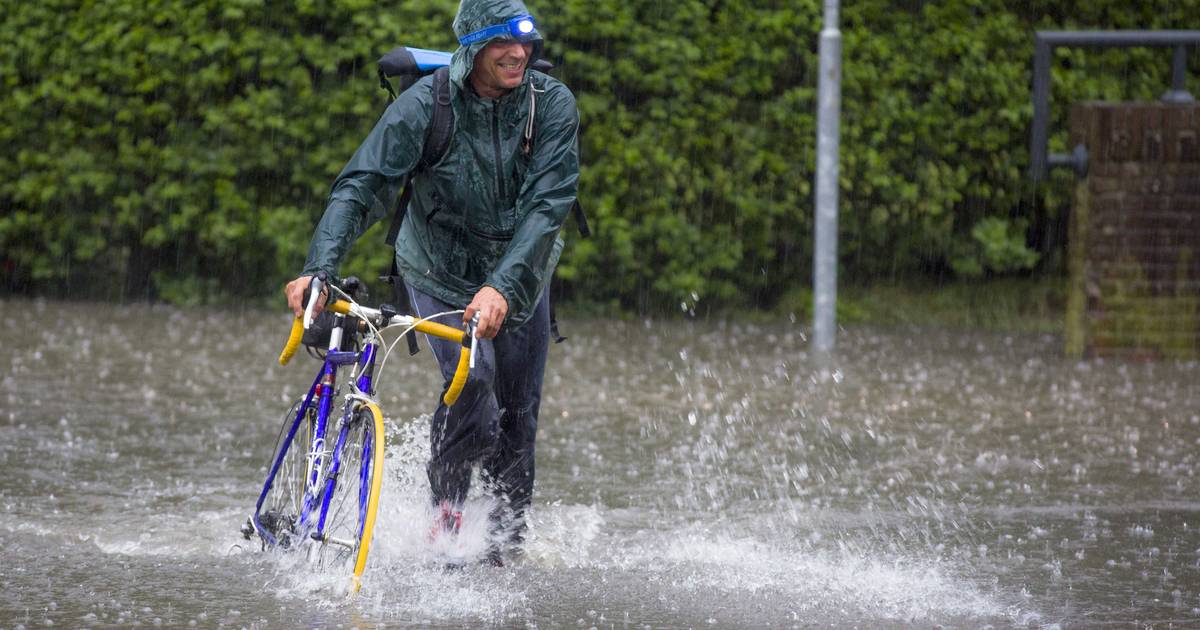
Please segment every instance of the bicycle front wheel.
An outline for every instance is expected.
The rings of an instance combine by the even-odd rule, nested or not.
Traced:
[[[350,566],[353,570],[353,590],[359,589],[369,550],[378,508],[383,476],[384,430],[382,413],[378,406],[372,403],[355,404],[340,432],[336,473],[329,478],[324,499],[322,536],[318,551],[319,564],[326,567]]]
[[[310,451],[316,426],[316,408],[299,400],[284,415],[280,434],[269,464],[270,473],[260,497],[258,508],[254,516],[254,526],[266,546],[287,549],[296,547],[304,540],[306,527],[303,519],[306,488],[317,478],[311,467]]]

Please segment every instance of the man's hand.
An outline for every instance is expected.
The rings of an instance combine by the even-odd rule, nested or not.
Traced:
[[[313,276],[302,276],[286,284],[284,291],[288,307],[295,313],[296,317],[303,317],[306,307],[304,299],[304,294],[309,287]],[[324,305],[322,300],[318,300],[314,307],[314,316],[323,310]]]
[[[508,312],[508,302],[496,289],[485,285],[474,297],[465,310],[463,318],[464,325],[470,321],[475,315],[479,314],[479,319],[476,329],[476,338],[487,339],[492,339],[498,334]]]

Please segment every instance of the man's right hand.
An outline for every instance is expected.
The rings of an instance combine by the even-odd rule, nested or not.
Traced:
[[[309,275],[299,277],[286,285],[284,289],[288,307],[294,312],[296,317],[303,317],[306,306],[304,298],[304,294],[310,286],[313,276]],[[314,308],[314,316],[323,309],[323,301],[318,300]]]
[[[464,326],[478,314],[479,318],[476,330],[476,337],[482,339],[494,339],[499,332],[505,320],[508,310],[508,303],[501,293],[493,287],[485,285],[476,293],[471,302],[464,311],[463,318]]]

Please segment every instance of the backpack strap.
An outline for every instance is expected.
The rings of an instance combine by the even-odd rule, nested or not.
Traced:
[[[413,171],[408,174],[384,242],[393,249],[404,219],[413,191],[413,176],[415,172],[429,168],[441,160],[448,149],[454,126],[454,115],[450,100],[449,67],[441,67],[433,74],[433,107],[423,143],[422,155]],[[412,309],[402,276],[397,267],[393,250],[389,272],[381,278],[392,285],[395,304],[402,312],[411,313]],[[419,350],[414,333],[411,331],[405,335],[410,355],[415,355]],[[381,81],[390,88],[381,69]]]
[[[592,235],[584,211],[577,197],[571,208],[572,213],[576,220],[578,230],[582,238],[588,238]]]
[[[556,298],[552,295],[550,299],[549,309],[550,325],[550,338],[557,344],[567,340],[567,337],[560,334],[558,323],[557,321],[555,305]]]
[[[537,94],[545,92],[545,88],[540,89],[535,86],[531,75],[529,81],[529,87],[530,105],[523,135],[522,150],[525,156],[529,156],[532,151],[534,141],[535,127],[535,123],[537,111]]]
[[[437,69],[433,75],[433,87],[434,105],[423,151],[421,167],[428,168],[439,162],[447,151],[454,128],[454,114],[451,105],[451,99],[449,75],[449,66],[444,66]]]
[[[401,225],[411,199],[413,174],[418,171],[431,167],[441,160],[448,149],[454,126],[454,115],[450,98],[449,67],[442,67],[433,73],[433,106],[423,145],[422,156],[413,172],[409,174],[387,233],[385,243],[390,246],[394,246]]]

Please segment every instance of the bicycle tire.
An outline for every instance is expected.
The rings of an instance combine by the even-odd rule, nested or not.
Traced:
[[[353,570],[353,590],[357,591],[361,586],[361,576],[365,569],[377,513],[383,477],[384,433],[382,412],[376,404],[352,402],[347,421],[342,429],[346,433],[338,455],[338,472],[327,479],[329,496],[324,508],[322,538],[317,550],[319,565],[335,570],[343,566],[351,566]]]
[[[296,402],[284,415],[279,437],[268,466],[275,467],[275,475],[268,479],[261,505],[256,515],[258,532],[265,545],[289,549],[297,547],[306,537],[308,527],[301,525],[299,521],[303,510],[307,480],[311,473],[308,454],[311,448],[316,424],[316,406],[310,405],[304,409],[304,415],[298,417],[303,399]]]

